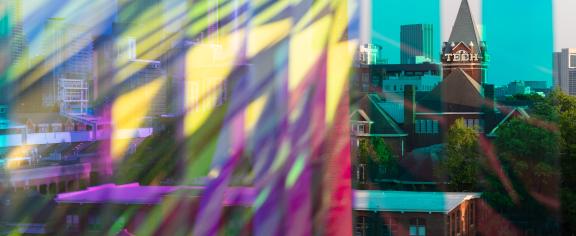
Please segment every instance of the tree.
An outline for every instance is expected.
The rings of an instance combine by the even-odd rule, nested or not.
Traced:
[[[559,114],[558,123],[562,141],[560,152],[561,173],[562,177],[561,187],[562,225],[563,230],[566,235],[576,232],[576,172],[573,170],[576,170],[576,97],[567,95],[558,90],[554,90],[550,95],[548,101],[557,111]]]
[[[495,142],[499,157],[509,166],[512,174],[520,180],[528,191],[539,193],[552,193],[557,189],[551,188],[546,189],[543,187],[554,187],[549,183],[554,180],[559,153],[560,136],[553,126],[540,119],[525,119],[513,118],[512,120],[502,125],[497,132],[497,137]]]
[[[487,198],[488,202],[496,209],[501,210],[514,221],[525,221],[539,234],[558,234],[558,210],[550,202],[558,201],[558,189],[559,171],[558,163],[560,151],[561,136],[557,125],[558,115],[557,108],[547,99],[539,101],[535,101],[529,109],[530,118],[513,118],[500,126],[497,132],[497,136],[494,142],[498,159],[501,164],[501,169],[491,171],[495,174],[497,172],[503,173],[508,182],[508,189],[504,190],[504,183],[497,181],[491,181],[489,186],[486,190],[492,198]],[[500,198],[493,198],[500,195]]]
[[[377,177],[382,177],[382,175],[391,176],[395,176],[398,171],[398,165],[396,160],[393,155],[392,151],[388,144],[381,138],[369,138],[360,140],[358,151],[358,164],[365,164],[370,167],[370,177],[374,178]]]
[[[453,191],[461,191],[470,190],[476,186],[477,182],[479,163],[479,157],[478,136],[475,129],[466,126],[463,119],[460,118],[451,126],[448,132],[448,139],[446,145],[444,158],[440,164],[440,176],[447,177]]]

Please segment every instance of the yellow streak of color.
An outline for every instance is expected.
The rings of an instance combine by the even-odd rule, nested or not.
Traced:
[[[264,94],[259,97],[253,101],[247,106],[245,116],[245,130],[248,136],[252,135],[252,132],[257,123],[262,115],[266,104],[268,100],[268,94]]]
[[[300,32],[294,34],[290,42],[290,46],[289,71],[290,75],[289,88],[291,91],[299,85],[309,72],[313,70],[325,49],[326,44],[330,27],[331,19],[328,15],[317,21],[307,28]]]
[[[116,159],[122,156],[127,149],[130,143],[131,139],[120,139],[121,135],[119,131],[124,130],[135,129],[140,128],[150,108],[151,103],[160,89],[164,86],[164,80],[157,79],[132,91],[125,93],[115,101],[112,110],[112,120],[114,125],[114,129],[112,136],[113,141],[111,147],[111,154],[113,159]]]
[[[19,146],[12,148],[6,157],[6,168],[9,169],[18,169],[19,167],[19,161],[21,161],[21,158],[26,157],[31,150],[32,150],[33,146],[29,145],[22,145],[24,146]]]
[[[336,9],[335,15],[333,16],[335,21],[332,28],[328,50],[327,80],[326,111],[325,122],[329,125],[331,125],[335,118],[337,109],[341,101],[342,95],[347,87],[348,79],[351,67],[354,59],[355,49],[358,43],[354,40],[345,41],[341,42],[341,36],[346,32],[348,24],[348,14],[347,1],[338,1],[338,4],[335,5]]]

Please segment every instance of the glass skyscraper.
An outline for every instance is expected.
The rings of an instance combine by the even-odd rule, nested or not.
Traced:
[[[400,57],[401,61],[401,64],[418,64],[424,62],[432,62],[434,50],[433,41],[433,24],[415,24],[411,25],[401,25],[401,53]]]

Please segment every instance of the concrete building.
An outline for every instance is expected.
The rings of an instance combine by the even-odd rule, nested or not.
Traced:
[[[359,51],[359,60],[360,64],[368,65],[379,64],[387,64],[387,62],[385,59],[381,58],[381,53],[382,47],[378,45],[374,44],[364,44],[360,46]]]
[[[44,33],[42,52],[44,60],[44,66],[46,71],[50,71],[41,81],[41,89],[42,97],[40,102],[43,107],[51,107],[66,102],[65,96],[68,92],[60,90],[66,89],[66,86],[61,86],[61,80],[70,80],[88,84],[92,83],[93,77],[93,39],[90,31],[83,27],[66,23],[64,18],[52,18],[48,20]],[[87,109],[82,109],[84,116]],[[87,106],[87,99],[83,106]]]
[[[0,118],[6,117],[9,111],[10,105],[13,101],[14,95],[11,82],[18,73],[23,71],[26,67],[26,46],[23,28],[22,7],[22,0],[5,0],[0,6],[0,94],[3,94],[0,97]]]
[[[418,64],[426,62],[432,62],[435,53],[433,39],[433,24],[414,24],[412,25],[402,25],[401,28],[400,38],[401,42],[401,47],[400,64]]]
[[[162,68],[162,64],[160,61],[139,59],[133,59],[128,62],[127,68],[130,67],[135,68],[133,73],[122,83],[120,93],[126,93],[150,83],[156,80],[160,80],[164,81],[162,87],[155,93],[154,98],[149,105],[150,109],[148,115],[151,116],[166,114],[169,108],[169,102],[167,96],[167,88],[168,84],[165,70]],[[150,91],[146,91],[148,94]]]
[[[553,71],[554,87],[559,89],[565,93],[571,95],[576,96],[576,48],[566,48],[561,50],[561,52],[555,52],[553,59]]]
[[[525,86],[527,86],[531,88],[531,90],[539,92],[543,92],[548,90],[550,89],[546,81],[542,80],[543,81],[524,81]]]
[[[418,91],[431,91],[442,79],[442,70],[440,64],[433,64],[425,63],[423,64],[388,64],[358,65],[356,67],[356,72],[352,82],[352,88],[361,93],[373,92],[378,93],[397,93],[403,91],[403,86],[407,84],[414,85]]]
[[[539,94],[544,96],[546,94],[551,90],[548,87],[546,81],[513,81],[508,84],[503,86],[499,86],[495,88],[495,98],[501,100],[505,99],[506,97],[510,97],[516,95],[525,95],[534,93]]]

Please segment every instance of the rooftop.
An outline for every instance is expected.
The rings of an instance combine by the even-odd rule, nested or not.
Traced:
[[[441,192],[423,192],[401,191],[358,190],[355,190],[353,208],[357,210],[384,211],[389,212],[418,212],[441,213],[448,213],[466,200],[472,199],[480,197],[480,193]]]
[[[203,186],[142,186],[136,183],[122,185],[108,184],[92,187],[81,191],[59,194],[55,200],[58,203],[105,204],[160,204],[167,196],[175,196],[178,194],[188,197],[200,197],[202,192],[206,188]],[[254,201],[255,195],[252,188],[244,187],[230,187],[225,190],[223,205],[251,205]]]
[[[353,206],[354,210],[365,210],[395,212],[424,212],[447,213],[466,200],[480,197],[480,193],[435,192],[384,191],[376,190],[354,190],[354,201]],[[120,204],[158,204],[162,202],[165,197],[174,196],[195,197],[199,197],[205,188],[204,186],[142,186],[136,183],[122,185],[108,184],[89,188],[85,190],[75,192],[59,194],[55,200],[58,203],[99,204],[105,203]],[[252,206],[255,202],[257,194],[255,189],[251,187],[228,187],[223,195],[224,197],[223,204],[228,206],[233,205]]]

